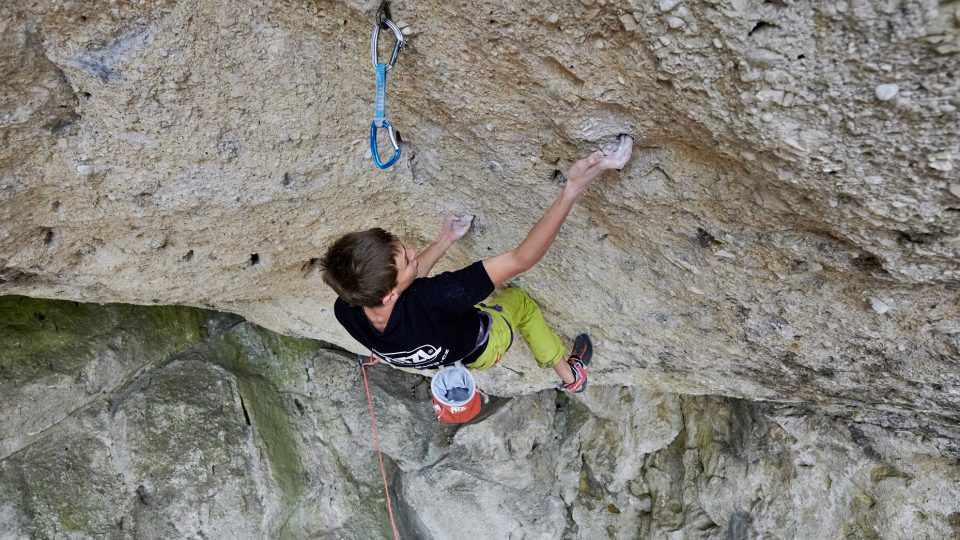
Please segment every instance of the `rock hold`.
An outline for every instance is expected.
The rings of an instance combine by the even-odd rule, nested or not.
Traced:
[[[869,300],[870,307],[877,313],[881,315],[887,313],[890,309],[888,303],[880,299],[871,297]]]
[[[658,7],[661,12],[666,12],[670,11],[680,4],[681,0],[659,0]]]
[[[894,98],[898,93],[900,89],[897,84],[880,84],[875,89],[875,94],[877,98],[881,101],[888,101]]]

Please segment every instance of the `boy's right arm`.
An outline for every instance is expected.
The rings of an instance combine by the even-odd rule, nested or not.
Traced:
[[[560,229],[575,201],[586,188],[590,184],[606,170],[623,168],[631,156],[633,139],[628,136],[622,136],[618,150],[607,157],[598,151],[578,161],[571,167],[566,176],[567,181],[562,192],[531,230],[517,248],[484,260],[483,265],[493,283],[497,286],[530,269],[540,261],[555,240]]]

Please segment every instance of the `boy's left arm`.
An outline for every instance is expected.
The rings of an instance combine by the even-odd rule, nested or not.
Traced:
[[[461,216],[450,214],[445,217],[440,235],[429,247],[425,249],[417,256],[418,272],[418,277],[426,277],[439,259],[446,251],[450,246],[466,234],[470,227],[474,216],[469,214]]]

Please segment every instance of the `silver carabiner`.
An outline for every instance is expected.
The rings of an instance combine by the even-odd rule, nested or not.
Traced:
[[[398,25],[389,19],[383,18],[374,23],[371,41],[371,58],[374,66],[378,66],[378,40],[381,27],[384,25],[392,30],[397,40],[390,59],[389,63],[386,64],[386,69],[389,70],[393,67],[398,57],[400,50],[404,43],[404,37]]]

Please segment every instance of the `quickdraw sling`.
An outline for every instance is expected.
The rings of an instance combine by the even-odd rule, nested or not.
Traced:
[[[395,163],[400,156],[401,150],[393,126],[386,118],[385,105],[387,72],[391,70],[395,64],[404,41],[403,35],[398,25],[385,16],[385,2],[382,2],[373,26],[371,41],[371,56],[376,76],[375,114],[370,126],[370,151],[375,165],[381,169],[386,169]],[[393,31],[396,41],[390,60],[386,63],[379,63],[378,58],[378,42],[381,28],[387,28]],[[388,134],[394,150],[393,155],[384,162],[380,158],[377,142],[377,132],[378,128],[385,128]]]

